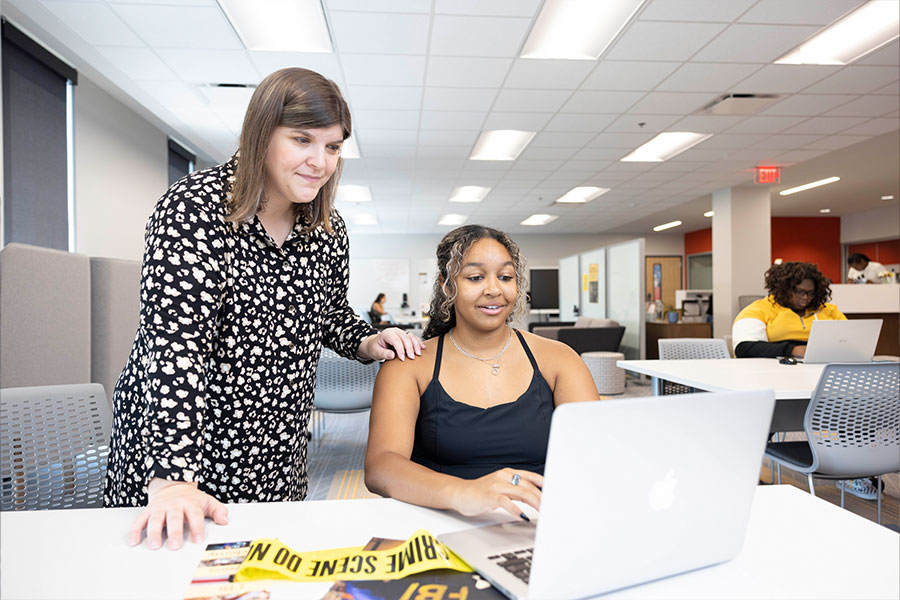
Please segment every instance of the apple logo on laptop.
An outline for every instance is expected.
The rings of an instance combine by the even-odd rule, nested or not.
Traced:
[[[678,480],[676,479],[674,469],[667,472],[664,478],[657,481],[653,484],[650,491],[649,500],[650,506],[652,510],[657,511],[665,510],[671,507],[675,501],[675,489],[678,484]]]

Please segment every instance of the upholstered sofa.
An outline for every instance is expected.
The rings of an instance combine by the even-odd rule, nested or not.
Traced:
[[[615,321],[610,319],[579,317],[573,324],[557,323],[545,325],[536,325],[532,327],[532,332],[538,335],[563,342],[573,348],[579,353],[593,351],[618,351],[625,329]]]

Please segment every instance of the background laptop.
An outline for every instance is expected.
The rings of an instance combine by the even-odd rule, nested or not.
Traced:
[[[871,362],[874,354],[882,325],[883,319],[855,319],[851,320],[815,320],[812,324],[805,354],[802,360],[803,363]]]
[[[732,559],[741,549],[774,406],[772,390],[746,392],[705,393],[564,404],[554,411],[549,442],[540,514],[537,523],[514,522],[474,528],[437,537],[510,598],[581,598]],[[517,574],[530,559],[530,575],[525,582]],[[523,548],[533,548],[531,559]]]

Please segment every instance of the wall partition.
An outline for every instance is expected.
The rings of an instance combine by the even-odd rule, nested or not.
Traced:
[[[607,316],[626,328],[620,349],[627,359],[641,359],[645,358],[644,339],[644,303],[645,293],[644,270],[644,239],[641,238],[607,247]]]

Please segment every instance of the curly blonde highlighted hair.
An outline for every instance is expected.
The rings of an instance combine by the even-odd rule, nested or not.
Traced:
[[[502,245],[508,252],[512,260],[516,277],[517,294],[514,306],[507,320],[508,324],[525,314],[525,274],[526,260],[521,256],[518,245],[506,234],[495,229],[479,225],[467,225],[453,230],[442,239],[437,248],[438,274],[435,280],[429,313],[429,322],[422,336],[427,339],[441,335],[451,330],[457,324],[454,303],[457,296],[456,278],[459,274],[467,254],[474,244],[483,239],[493,239]]]

